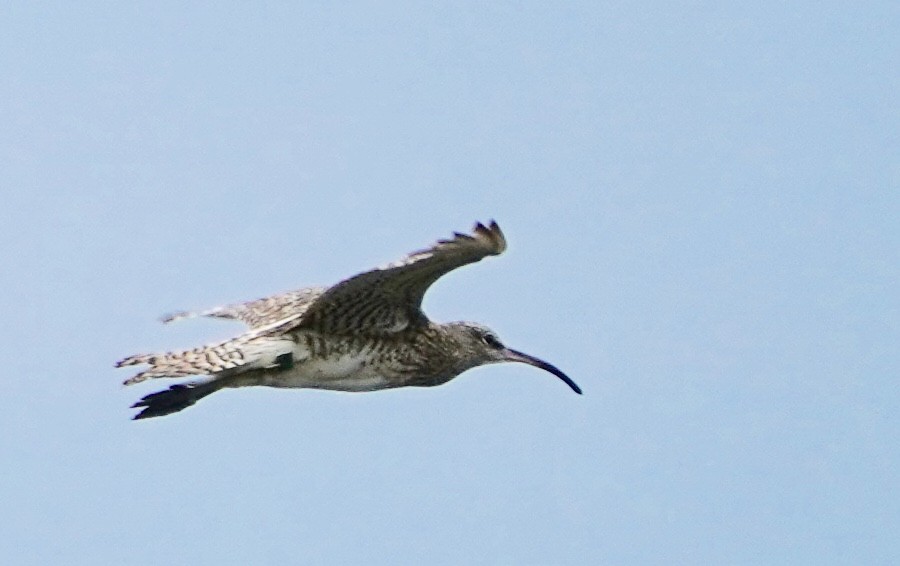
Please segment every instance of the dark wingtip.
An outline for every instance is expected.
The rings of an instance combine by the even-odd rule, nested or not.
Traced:
[[[473,231],[476,235],[490,243],[494,249],[491,255],[497,255],[506,250],[507,245],[505,237],[496,221],[491,219],[486,226],[483,222],[476,222],[474,226]]]
[[[130,408],[144,408],[141,412],[132,417],[132,420],[137,420],[168,415],[186,408],[192,405],[198,400],[214,391],[214,389],[183,384],[176,384],[165,390],[149,394],[133,404]]]

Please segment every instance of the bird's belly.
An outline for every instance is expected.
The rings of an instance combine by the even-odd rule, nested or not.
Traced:
[[[362,352],[318,359],[307,359],[295,364],[292,368],[271,376],[265,385],[287,388],[311,388],[355,392],[370,391],[398,386],[402,384],[388,378]]]

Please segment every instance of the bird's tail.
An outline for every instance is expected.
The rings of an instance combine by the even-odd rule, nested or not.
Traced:
[[[293,365],[293,341],[283,337],[261,336],[252,333],[235,339],[190,350],[153,354],[133,355],[117,362],[116,367],[147,364],[151,367],[124,381],[126,386],[152,378],[208,375],[209,379],[174,385],[168,389],[147,395],[132,407],[144,409],[133,418],[141,419],[166,415],[179,411],[192,405],[202,398],[224,387],[235,387],[244,384],[254,384],[254,380],[249,377],[272,368],[278,370]]]
[[[202,398],[207,396],[224,387],[224,383],[220,380],[204,381],[173,385],[168,389],[147,395],[133,405],[132,408],[144,408],[132,418],[136,420],[167,415],[180,411],[192,405]]]
[[[221,376],[281,365],[280,356],[291,354],[293,342],[288,338],[251,335],[241,337],[216,344],[185,350],[162,353],[133,355],[118,361],[114,366],[119,367],[147,364],[149,368],[124,381],[124,385],[131,385],[149,379],[166,377],[170,378],[203,375]]]

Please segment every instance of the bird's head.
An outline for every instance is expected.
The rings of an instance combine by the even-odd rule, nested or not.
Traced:
[[[528,364],[546,371],[554,375],[564,382],[574,391],[579,394],[583,393],[579,386],[558,368],[540,359],[507,347],[501,342],[494,331],[480,324],[468,322],[450,323],[454,328],[454,334],[463,353],[463,359],[466,369],[488,364],[506,362],[518,362]]]

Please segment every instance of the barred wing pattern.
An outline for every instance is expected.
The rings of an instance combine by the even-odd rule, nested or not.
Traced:
[[[368,335],[390,334],[427,324],[427,319],[420,308],[426,290],[440,277],[457,268],[479,261],[487,256],[498,255],[506,249],[506,240],[497,223],[493,221],[487,226],[477,222],[472,234],[454,233],[453,238],[439,241],[432,247],[412,253],[400,261],[356,275],[333,286],[312,303],[302,316],[296,318],[298,327],[307,327],[334,334],[350,333]]]
[[[320,296],[325,292],[326,288],[322,287],[308,287],[271,296],[244,303],[239,303],[221,306],[202,311],[185,311],[169,314],[162,317],[160,321],[167,323],[186,318],[201,317],[208,317],[239,320],[252,329],[258,329],[295,315],[301,315]]]

